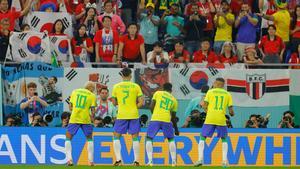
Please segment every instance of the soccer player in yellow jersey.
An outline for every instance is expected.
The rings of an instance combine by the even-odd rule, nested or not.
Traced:
[[[153,151],[153,147],[152,142],[154,137],[156,136],[160,129],[163,131],[164,137],[168,139],[169,143],[169,149],[171,156],[172,162],[172,166],[176,166],[176,145],[174,139],[174,128],[175,130],[175,135],[179,135],[179,132],[177,126],[176,119],[176,114],[178,106],[178,103],[175,97],[171,94],[172,90],[172,84],[166,82],[163,86],[163,91],[158,91],[154,93],[150,107],[153,114],[149,125],[147,131],[146,149],[148,158],[148,165],[151,166],[153,165],[152,155]]]
[[[67,128],[65,146],[66,150],[67,164],[69,166],[73,165],[72,158],[72,151],[71,142],[72,138],[77,132],[80,127],[87,139],[88,144],[87,148],[88,152],[88,155],[89,165],[93,166],[94,164],[93,160],[94,148],[92,137],[93,128],[91,124],[91,120],[93,120],[95,112],[96,102],[96,95],[93,93],[95,89],[95,84],[89,81],[85,84],[85,88],[82,88],[74,90],[71,95],[69,107],[70,111],[72,112],[71,115],[68,127]]]
[[[217,131],[217,137],[222,139],[222,152],[223,166],[226,167],[228,163],[227,160],[227,154],[228,150],[227,137],[228,135],[226,123],[226,117],[225,117],[227,107],[229,110],[229,115],[234,116],[232,97],[231,94],[224,89],[225,81],[223,78],[217,78],[213,85],[213,89],[209,90],[206,95],[204,102],[203,108],[207,114],[202,130],[198,147],[199,155],[198,160],[195,164],[196,167],[203,165],[203,153],[204,149],[205,141],[207,137],[211,137],[216,129]]]
[[[113,166],[117,166],[121,165],[121,149],[120,138],[122,134],[126,134],[127,132],[132,135],[133,142],[134,160],[133,166],[139,166],[139,146],[140,148],[138,137],[140,129],[140,125],[138,109],[142,106],[144,101],[143,98],[143,94],[141,89],[139,85],[130,81],[132,77],[131,69],[125,67],[120,73],[124,81],[114,85],[112,92],[112,100],[115,105],[118,105],[118,111],[117,118],[114,125],[114,140],[113,138],[114,152],[116,157],[116,161]]]

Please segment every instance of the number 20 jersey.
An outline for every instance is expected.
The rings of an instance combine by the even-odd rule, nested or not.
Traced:
[[[178,107],[178,103],[176,99],[171,93],[164,91],[158,91],[154,93],[152,100],[155,100],[155,105],[152,116],[151,121],[156,121],[165,122],[169,123],[171,120],[171,112],[176,112]]]
[[[112,92],[112,97],[116,99],[117,99],[118,106],[118,110],[117,119],[138,119],[139,117],[137,105],[137,100],[138,98],[143,96],[142,90],[138,84],[128,81],[124,81],[114,85]]]
[[[72,105],[72,112],[69,123],[76,124],[89,124],[91,123],[90,114],[90,109],[97,106],[96,99],[96,95],[88,90],[87,89],[79,88],[81,89],[76,89],[72,92],[70,100],[70,102]]]

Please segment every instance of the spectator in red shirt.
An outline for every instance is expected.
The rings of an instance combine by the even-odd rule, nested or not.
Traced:
[[[25,15],[29,12],[30,6],[32,2],[32,0],[28,0],[26,5],[24,9],[21,11],[16,11],[15,8],[9,9],[8,0],[0,0],[0,22],[3,19],[8,18],[10,23],[9,31],[14,31],[15,23],[16,20],[21,17]]]
[[[290,34],[291,32],[291,48],[292,52],[297,52],[298,45],[300,44],[300,6],[298,5],[295,9],[295,10],[292,16],[291,29]]]
[[[298,51],[293,53],[291,56],[291,58],[290,58],[288,63],[291,64],[300,64],[300,58],[299,60],[300,52],[300,43],[298,46]],[[300,69],[300,66],[290,66],[291,69]]]
[[[48,36],[65,36],[66,34],[64,32],[66,28],[65,27],[63,24],[63,23],[61,19],[59,19],[55,21],[52,28],[52,32],[48,34],[50,35]]]
[[[84,17],[85,18],[83,23],[87,26],[87,33],[89,37],[93,39],[95,35],[95,34],[99,29],[100,27],[98,22],[96,6],[87,6],[86,11],[86,13]]]
[[[263,61],[257,57],[257,55],[256,51],[254,47],[250,46],[251,47],[247,47],[245,50],[245,55],[243,59],[244,61],[244,63],[254,65],[259,64],[263,64]]]
[[[103,28],[104,29],[97,31],[97,32],[94,38],[94,40],[96,44],[96,62],[115,62],[117,58],[118,47],[119,39],[118,33],[114,30],[111,28],[112,20],[110,16],[105,16],[102,18]]]
[[[204,38],[201,43],[200,50],[194,53],[193,60],[194,63],[201,63],[205,62],[210,63],[220,63],[217,56],[210,48],[210,40],[208,38]]]
[[[216,11],[216,10],[211,0],[204,0],[200,2],[200,13],[201,15],[206,17],[207,25],[206,23],[206,28],[204,30],[204,36],[209,38],[212,39],[213,39],[214,28],[213,23],[213,15]]]
[[[275,35],[276,33],[276,27],[273,25],[269,25],[268,28],[268,35],[263,36],[260,41],[259,44],[259,49],[263,57],[263,59],[262,59],[264,63],[279,63],[281,62],[283,58],[283,54],[285,49],[285,45],[281,38],[280,37]]]
[[[75,17],[76,21],[80,22],[81,24],[83,21],[84,17],[86,13],[86,7],[88,3],[89,5],[90,1],[91,0],[83,0],[83,3],[79,3],[76,7],[75,12]]]
[[[175,50],[170,52],[169,54],[169,58],[171,63],[173,62],[178,63],[188,63],[190,60],[190,56],[188,51],[184,49],[184,45],[183,42],[179,41],[175,42],[174,50],[175,48]]]
[[[82,25],[79,26],[79,28],[75,34],[71,41],[72,49],[73,54],[75,62],[90,62],[90,57],[94,50],[92,39],[87,36],[86,31],[86,26],[82,24]]]
[[[113,5],[111,1],[106,1],[104,4],[104,14],[100,15],[98,18],[98,19],[101,23],[102,18],[105,16],[110,16],[112,19],[112,29],[122,34],[125,32],[126,27],[124,23],[120,17],[121,16],[117,16],[119,15],[113,13]]]
[[[192,6],[196,4],[197,5],[200,7],[201,7],[201,2],[200,2],[197,0],[189,0],[189,3],[185,6],[184,13],[185,16],[189,16],[193,14],[192,7]]]
[[[131,23],[133,24],[129,24],[127,30],[128,34],[122,36],[120,39],[119,47],[118,52],[118,60],[119,62],[122,58],[122,61],[129,62],[141,62],[144,64],[146,64],[145,50],[144,44],[144,40],[142,36],[138,33],[138,25],[135,23]]]
[[[236,52],[235,52],[233,44],[230,42],[225,42],[222,48],[220,58],[221,63],[237,63],[238,59],[237,55],[236,57]]]

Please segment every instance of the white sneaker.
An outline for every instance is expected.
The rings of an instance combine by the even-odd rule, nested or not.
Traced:
[[[227,161],[223,161],[222,163],[222,167],[225,168],[229,167],[229,166]]]
[[[194,167],[199,167],[203,165],[203,161],[201,160],[197,161],[195,164],[194,162]]]
[[[148,166],[152,167],[153,165],[153,161],[149,161],[147,164],[147,166]]]
[[[176,161],[172,161],[172,167],[176,167],[177,165]]]

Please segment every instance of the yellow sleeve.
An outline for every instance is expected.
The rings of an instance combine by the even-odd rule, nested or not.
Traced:
[[[234,106],[233,105],[232,96],[228,91],[228,107]]]
[[[277,12],[272,15],[274,18],[274,22],[278,22],[278,20],[280,17],[280,16],[279,12]]]
[[[209,98],[211,94],[210,93],[212,92],[208,91],[205,97],[204,101],[208,103],[209,103]]]
[[[143,96],[143,94],[141,89],[139,85],[136,85],[137,91],[137,95],[138,97]]]
[[[91,107],[97,107],[97,102],[96,95],[94,93],[92,96],[91,102],[92,101]]]
[[[112,91],[112,96],[113,98],[117,98],[117,94],[115,93],[117,93],[116,89],[117,91],[116,86],[115,84]]]
[[[227,17],[229,20],[234,20],[234,15],[230,13]]]
[[[74,105],[76,101],[75,102],[76,97],[75,99],[76,95],[76,93],[77,92],[73,91],[70,97],[70,103],[72,103]]]
[[[178,102],[175,98],[174,101],[174,102],[172,110],[173,112],[177,112],[178,108]]]
[[[155,92],[153,96],[152,95],[152,100],[156,100],[157,98],[157,93],[159,92]]]

